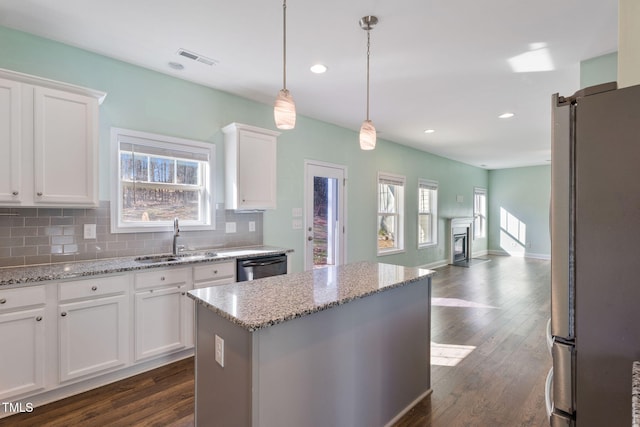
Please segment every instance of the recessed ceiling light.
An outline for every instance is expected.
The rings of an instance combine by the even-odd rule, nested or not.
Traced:
[[[184,68],[184,67],[181,63],[175,62],[169,62],[168,64],[170,68],[174,69],[175,70],[183,70]]]
[[[424,130],[425,135],[426,134],[430,134],[435,132],[435,130],[433,129],[428,129]]]
[[[321,64],[316,64],[311,67],[310,68],[311,72],[315,73],[316,74],[321,74],[326,72],[328,68],[325,65]]]
[[[498,117],[502,119],[511,118],[516,114],[508,112],[500,115]]]

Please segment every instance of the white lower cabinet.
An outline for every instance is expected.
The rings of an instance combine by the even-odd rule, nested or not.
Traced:
[[[45,315],[45,306],[46,294],[43,286],[36,286],[9,290],[0,292],[0,336],[2,340],[0,347],[0,400],[5,401],[12,397],[40,390],[45,387],[45,365],[46,357],[52,353],[47,351],[45,341],[45,326],[47,322]]]
[[[187,297],[186,293],[191,287],[191,273],[189,268],[178,268],[150,272],[136,273],[135,278],[135,361],[165,354],[193,346],[193,302]]]
[[[59,349],[59,381],[63,382],[123,366],[128,363],[129,323],[128,297],[126,293],[129,281],[126,275],[59,283],[58,327]]]
[[[235,260],[216,263],[204,263],[193,266],[178,266],[60,281],[11,289],[0,290],[0,401],[5,402],[29,397],[46,401],[48,396],[58,399],[69,395],[65,390],[81,390],[85,381],[93,387],[121,378],[121,371],[131,370],[132,374],[186,356],[194,346],[194,301],[187,296],[188,291],[196,287],[212,286],[235,282]],[[0,411],[0,418],[6,415]]]

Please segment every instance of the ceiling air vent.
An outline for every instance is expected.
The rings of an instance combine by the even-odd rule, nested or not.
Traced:
[[[215,60],[199,54],[183,49],[179,49],[177,52],[178,55],[210,66],[217,65],[219,61]]]

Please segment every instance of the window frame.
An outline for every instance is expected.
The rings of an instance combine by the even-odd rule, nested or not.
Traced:
[[[480,187],[474,187],[473,194],[473,217],[474,215],[473,237],[474,239],[479,238],[487,238],[488,214],[488,192],[486,188]],[[478,197],[484,197],[484,212],[479,212],[480,208],[478,205]]]
[[[376,204],[377,208],[376,221],[376,244],[377,256],[383,256],[405,252],[404,225],[405,218],[405,199],[406,177],[399,175],[383,172],[378,172],[376,190]],[[394,247],[386,249],[381,249],[378,243],[378,236],[380,228],[380,216],[392,216],[396,218],[394,232],[395,232]],[[397,195],[395,195],[395,208],[396,212],[387,212],[381,210],[380,201],[381,184],[386,183],[400,187],[402,191]]]
[[[418,197],[417,210],[417,247],[420,249],[437,246],[438,242],[438,181],[420,178],[418,180],[418,188],[417,193]],[[428,242],[422,243],[420,241],[420,225],[421,223],[420,218],[424,215],[430,215],[431,219],[430,223],[431,229],[432,240]],[[420,209],[421,190],[426,188],[429,192],[430,202],[430,212],[422,212]]]
[[[120,150],[121,145],[130,143],[150,147],[191,153],[195,156],[207,156],[209,160],[202,163],[207,166],[202,171],[202,185],[196,186],[184,184],[184,188],[198,189],[203,204],[200,208],[201,221],[193,221],[180,219],[180,230],[215,230],[215,144],[140,131],[112,127],[111,132],[111,169],[110,173],[111,195],[111,233],[160,232],[173,230],[173,220],[159,221],[150,222],[146,224],[140,221],[128,223],[122,220],[122,203],[123,181],[121,177]],[[174,183],[170,184],[162,183],[149,183],[149,185],[181,188],[183,184]],[[163,157],[161,154],[155,157]]]

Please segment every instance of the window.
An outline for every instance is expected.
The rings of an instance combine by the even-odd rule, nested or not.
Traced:
[[[487,229],[487,190],[483,188],[475,187],[474,190],[474,238],[486,238]]]
[[[383,173],[378,173],[378,220],[377,233],[378,255],[400,252],[404,249],[403,229],[404,201],[404,193],[405,177]]]
[[[437,244],[437,203],[438,183],[434,181],[419,179],[418,192],[418,248],[430,246]]]
[[[215,145],[201,142],[123,129],[112,128],[113,173],[112,198],[112,232],[126,232],[165,231],[173,225],[174,218],[179,218],[182,229],[189,230],[213,229],[215,224],[212,188],[214,156]]]

